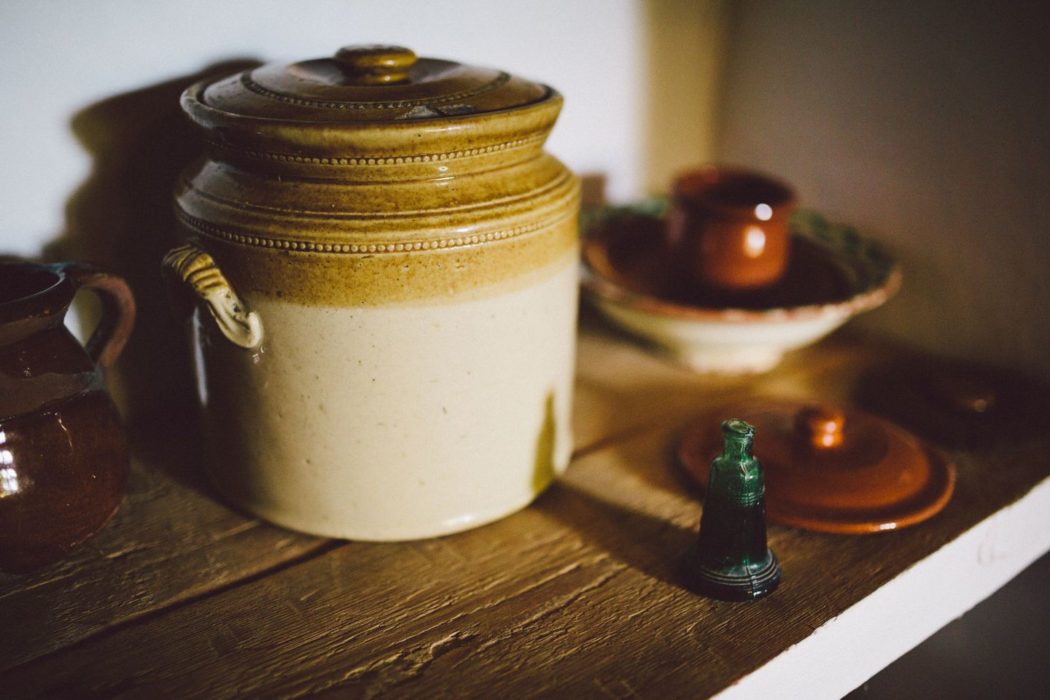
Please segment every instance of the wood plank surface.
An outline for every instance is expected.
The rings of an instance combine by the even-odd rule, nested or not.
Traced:
[[[576,413],[577,456],[566,475],[532,506],[497,523],[445,538],[402,544],[328,543],[257,525],[209,545],[207,538],[238,518],[197,489],[156,494],[156,505],[194,546],[184,555],[160,560],[137,594],[123,594],[103,557],[84,559],[67,574],[112,585],[111,623],[100,620],[88,634],[74,635],[26,658],[0,677],[4,697],[297,697],[329,694],[335,697],[563,696],[608,697],[710,695],[755,669],[981,520],[1019,498],[1049,475],[1050,436],[1041,431],[951,453],[960,471],[956,496],[943,513],[917,528],[869,537],[830,536],[772,526],[769,539],[783,566],[785,580],[775,595],[752,604],[721,603],[692,595],[679,585],[676,570],[699,522],[700,502],[668,456],[676,434],[688,419],[726,401],[752,395],[855,400],[862,377],[884,363],[910,357],[907,350],[875,339],[841,335],[789,358],[780,369],[756,379],[703,379],[652,357],[586,318],[580,346]],[[65,578],[49,588],[3,581],[8,598],[39,592],[38,604],[65,604],[65,620],[88,618],[98,596],[83,598]],[[255,568],[246,565],[266,545],[235,546],[236,538],[258,531],[258,538],[283,537],[295,553]],[[166,601],[129,613],[152,584],[168,592]],[[177,598],[163,576],[196,581],[199,593]],[[209,562],[228,576],[218,585],[202,583]],[[128,529],[142,530],[143,509],[128,509]],[[887,626],[904,623],[887,611]]]

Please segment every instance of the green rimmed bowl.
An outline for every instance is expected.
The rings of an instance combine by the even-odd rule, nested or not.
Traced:
[[[793,217],[791,225],[791,256],[787,272],[779,282],[761,290],[745,293],[705,289],[683,276],[677,268],[675,250],[666,233],[667,200],[655,199],[627,207],[594,209],[583,215],[583,290],[591,302],[612,322],[677,361],[697,371],[724,374],[741,374],[768,371],[780,362],[785,352],[809,345],[830,333],[855,315],[882,306],[899,288],[902,279],[899,265],[882,246],[848,226],[830,223],[818,213],[802,210]]]

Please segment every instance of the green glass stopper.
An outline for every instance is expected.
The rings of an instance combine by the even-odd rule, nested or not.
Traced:
[[[742,420],[729,420],[722,423],[723,453],[712,461],[704,503],[699,536],[686,559],[684,573],[687,586],[700,593],[720,600],[741,601],[758,599],[774,591],[780,580],[780,569],[777,559],[767,546],[764,497],[764,483],[761,465],[751,452],[755,428]]]

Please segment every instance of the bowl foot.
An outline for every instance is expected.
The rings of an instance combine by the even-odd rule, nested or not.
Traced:
[[[783,357],[783,353],[777,350],[730,347],[709,347],[702,349],[664,346],[664,350],[674,360],[699,373],[729,375],[756,374],[770,371],[779,364]]]

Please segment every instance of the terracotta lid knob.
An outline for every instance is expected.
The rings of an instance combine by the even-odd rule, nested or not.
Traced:
[[[411,50],[403,47],[384,45],[354,45],[340,48],[334,59],[348,71],[348,84],[363,85],[377,85],[402,83],[408,80],[410,70],[417,60],[416,54]]]
[[[843,440],[844,415],[836,410],[821,406],[810,406],[800,410],[796,415],[795,424],[797,432],[803,436],[810,446],[816,449],[828,449],[840,446]]]

